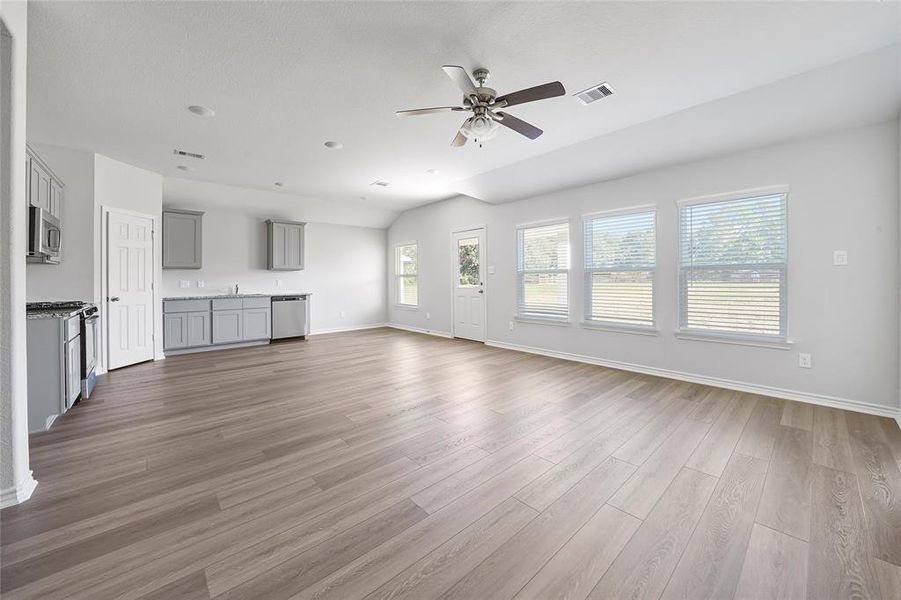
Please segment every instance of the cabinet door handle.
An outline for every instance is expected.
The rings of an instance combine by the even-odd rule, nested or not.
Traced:
[[[111,297],[110,300],[112,302],[117,302],[121,299],[119,297],[113,296],[115,297]]]

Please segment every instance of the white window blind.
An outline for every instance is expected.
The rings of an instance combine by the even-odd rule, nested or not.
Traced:
[[[395,251],[396,256],[395,263],[395,279],[396,301],[398,305],[413,306],[418,306],[418,249],[415,243],[397,245]]]
[[[568,274],[570,263],[569,232],[569,222],[532,226],[522,226],[517,229],[518,285],[518,316],[528,318],[566,320],[569,314],[568,299]]]
[[[585,319],[587,323],[607,324],[622,327],[654,328],[654,285],[656,261],[656,212],[653,208],[634,211],[586,217],[583,221],[584,237],[585,285]]]
[[[714,333],[735,336],[785,340],[787,321],[786,299],[787,223],[786,196],[783,192],[680,206],[680,327],[683,331]]]

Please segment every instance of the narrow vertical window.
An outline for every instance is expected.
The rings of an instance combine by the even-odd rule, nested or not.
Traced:
[[[395,280],[396,304],[403,306],[418,306],[418,248],[416,243],[406,243],[395,246]]]

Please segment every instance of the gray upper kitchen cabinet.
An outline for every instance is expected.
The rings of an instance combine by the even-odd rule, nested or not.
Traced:
[[[202,217],[204,213],[200,211],[177,209],[165,209],[163,213],[163,228],[162,265],[164,269],[202,269]]]
[[[243,335],[244,311],[240,309],[234,310],[214,310],[212,313],[212,340],[214,344],[242,342],[244,339]]]
[[[305,223],[299,222],[272,220],[267,220],[268,236],[268,270],[304,270],[304,231]]]
[[[271,338],[271,315],[270,308],[249,308],[243,310],[244,316],[244,331],[243,339],[246,341],[265,339]]]

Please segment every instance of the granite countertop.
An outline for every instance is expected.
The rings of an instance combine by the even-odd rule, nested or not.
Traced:
[[[41,310],[27,311],[26,315],[28,319],[62,319],[71,317],[77,315],[82,312],[83,308],[72,308],[74,309]]]
[[[182,300],[195,300],[218,299],[244,298],[263,297],[275,297],[298,296],[308,296],[313,294],[307,292],[301,292],[297,293],[279,293],[267,294],[261,293],[239,294],[212,294],[192,295],[165,297],[161,299],[165,301]]]

